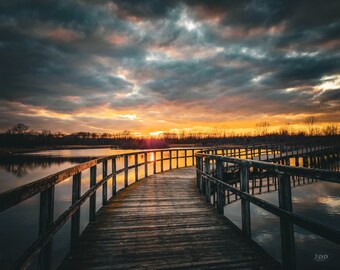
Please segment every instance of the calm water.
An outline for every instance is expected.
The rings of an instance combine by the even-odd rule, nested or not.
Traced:
[[[0,160],[0,192],[14,188],[96,157],[124,153],[128,150],[94,149],[83,149],[81,150],[62,150],[44,151],[33,153],[29,156],[16,156],[10,159]],[[39,196],[37,195],[19,205],[0,213],[0,269],[7,269],[38,236],[39,202]],[[340,185],[319,182],[292,189],[294,212],[338,229],[340,224]],[[295,234],[298,269],[338,269],[340,248],[336,245],[313,234],[309,233],[298,227],[295,227]],[[269,253],[281,262],[280,237],[280,230],[279,219],[262,209],[252,205],[252,237]],[[71,205],[71,197],[72,179],[68,179],[55,187],[55,210],[54,215],[55,219]],[[54,266],[58,265],[68,252],[70,229],[70,221],[56,235],[53,242],[54,250]],[[225,207],[225,213],[234,223],[240,226],[240,202],[237,201]],[[81,231],[85,228],[88,222],[88,202],[81,207]],[[89,187],[89,170],[82,173],[82,195]],[[258,196],[278,205],[277,192],[263,194]],[[117,189],[121,189],[124,184],[122,175],[117,178]],[[101,188],[97,192],[97,210],[101,205]],[[314,260],[315,255],[327,255],[327,259],[322,261]],[[117,169],[123,168],[123,160],[117,159]],[[100,179],[102,169],[100,164],[97,169],[98,179]],[[129,183],[134,181],[134,170],[129,175]],[[111,181],[108,181],[108,193],[111,194]],[[144,177],[144,172],[141,168],[138,176]],[[134,164],[134,157],[129,158],[129,164]],[[107,172],[111,173],[111,165],[109,161]],[[154,156],[150,153],[147,160],[152,160]],[[165,164],[164,169],[168,169],[170,164]],[[150,163],[149,174],[153,171]],[[139,162],[143,161],[143,157],[139,156]],[[180,167],[184,162],[180,160]],[[190,160],[187,165],[192,165]]]
[[[293,212],[333,228],[339,230],[340,220],[340,185],[335,183],[318,182],[292,188]],[[340,246],[336,244],[294,225],[296,250],[297,269],[310,270],[328,269],[333,270],[339,269],[340,261]],[[281,254],[280,221],[277,217],[257,206],[251,205],[251,214],[252,238],[270,254],[277,260],[281,262]],[[240,208],[240,200],[230,204],[225,207],[225,215],[239,227],[241,227]],[[256,196],[278,206],[278,192],[272,192]],[[326,259],[318,261],[314,258],[320,254]]]

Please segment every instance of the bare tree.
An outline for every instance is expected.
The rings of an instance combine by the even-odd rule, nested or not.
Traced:
[[[334,136],[339,134],[339,130],[337,125],[333,124],[326,126],[323,130],[323,134],[327,136]]]
[[[317,121],[317,118],[316,117],[311,115],[312,116],[307,116],[305,119],[305,123],[307,124],[308,132],[309,135],[312,136],[316,134],[316,129],[317,131],[315,124],[316,126]]]
[[[13,134],[23,134],[28,132],[29,130],[29,126],[26,125],[22,123],[17,123],[19,124],[14,125],[12,128],[7,131],[8,133]]]
[[[255,124],[256,133],[261,136],[267,135],[268,133],[268,129],[270,125],[269,122],[265,121],[261,122]]]
[[[124,130],[122,133],[122,137],[127,140],[131,135],[131,131],[127,130]]]

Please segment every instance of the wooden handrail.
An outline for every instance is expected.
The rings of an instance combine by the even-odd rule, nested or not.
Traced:
[[[211,203],[211,196],[213,196],[213,205],[216,205],[218,213],[223,214],[225,203],[225,191],[228,190],[228,201],[230,192],[241,198],[241,209],[242,231],[247,237],[251,237],[251,228],[249,203],[252,203],[266,210],[280,218],[281,230],[281,243],[283,266],[286,269],[295,269],[295,245],[293,223],[329,240],[340,245],[340,232],[334,229],[311,220],[292,213],[291,183],[290,176],[297,176],[310,177],[319,181],[325,181],[329,182],[340,183],[340,172],[316,168],[297,167],[289,166],[289,158],[302,155],[309,155],[311,165],[320,165],[315,160],[315,155],[324,153],[330,161],[339,161],[340,155],[340,147],[313,147],[290,147],[285,153],[284,148],[280,147],[280,151],[276,153],[276,147],[272,149],[265,148],[265,156],[266,162],[253,159],[256,158],[260,159],[262,152],[261,148],[254,156],[254,151],[246,149],[242,154],[240,150],[234,157],[213,154],[208,150],[196,153],[197,186],[200,192],[206,197],[208,202]],[[249,194],[249,173],[255,170],[263,170],[270,172],[278,178],[279,207]],[[229,184],[224,181],[223,177],[224,169],[229,170],[230,163],[237,167],[240,172],[240,189]],[[273,152],[273,156],[269,158],[269,152]],[[245,155],[247,159],[241,158]],[[216,166],[211,167],[215,162]],[[304,161],[304,166],[308,163]],[[284,163],[279,164],[273,162]]]
[[[107,205],[107,181],[112,178],[112,196],[116,195],[116,179],[117,175],[124,173],[124,187],[129,186],[128,177],[128,171],[134,169],[135,171],[135,181],[139,181],[138,169],[143,165],[145,172],[145,176],[149,175],[148,164],[154,164],[154,173],[158,173],[156,165],[160,163],[160,172],[164,170],[164,161],[169,161],[176,160],[179,168],[178,159],[184,159],[184,165],[187,166],[189,157],[194,163],[194,157],[195,151],[200,151],[204,149],[200,147],[196,148],[177,148],[148,150],[108,156],[95,159],[69,168],[14,189],[4,192],[0,194],[0,212],[12,207],[40,193],[40,210],[39,237],[25,252],[16,263],[13,269],[27,269],[36,255],[39,255],[39,265],[40,269],[51,269],[52,265],[52,245],[53,237],[68,220],[72,217],[71,228],[71,248],[76,247],[78,241],[80,229],[80,207],[86,200],[90,199],[89,216],[90,221],[94,221],[96,216],[96,191],[102,186],[103,197],[102,206]],[[54,202],[54,189],[56,185],[71,177],[73,177],[72,192],[72,205],[53,222]],[[80,196],[81,179],[81,172],[90,169],[90,187],[84,194]],[[102,169],[102,179],[97,181],[97,164],[103,164]],[[118,170],[116,161],[120,158],[124,158],[124,167]],[[107,166],[108,160],[112,160],[112,172],[108,175]],[[128,158],[133,155],[135,159],[134,164],[129,164]],[[154,160],[148,160],[148,154],[154,153]],[[144,162],[138,162],[139,155],[143,155]],[[181,151],[185,151],[183,156],[177,155]],[[169,157],[164,157],[166,152],[169,152]],[[160,153],[160,158],[155,157]],[[176,155],[171,154],[176,151]],[[172,169],[172,164],[168,167]]]
[[[17,262],[14,269],[26,269],[30,264],[35,256],[39,254],[39,264],[41,269],[51,269],[52,255],[52,245],[53,237],[64,224],[71,218],[71,248],[77,247],[80,229],[80,207],[86,200],[90,199],[90,221],[94,221],[96,217],[96,192],[98,188],[103,187],[102,205],[106,205],[108,200],[107,187],[107,181],[112,178],[112,196],[116,195],[116,176],[124,173],[124,187],[129,186],[129,170],[135,170],[135,181],[139,180],[138,167],[144,167],[145,177],[149,175],[149,164],[153,164],[151,170],[155,173],[164,171],[164,162],[169,161],[169,169],[178,168],[180,158],[186,167],[190,163],[197,166],[197,182],[199,189],[203,188],[201,181],[205,179],[211,179],[210,173],[218,167],[220,176],[223,169],[223,163],[233,163],[239,166],[256,167],[266,170],[271,170],[276,173],[285,173],[289,175],[310,175],[308,168],[297,168],[255,160],[249,160],[241,159],[246,157],[262,159],[264,154],[268,159],[270,154],[273,162],[278,158],[274,153],[280,153],[280,158],[284,157],[283,151],[289,147],[278,147],[276,146],[263,148],[257,147],[234,147],[228,148],[224,147],[206,148],[199,147],[162,149],[155,149],[108,156],[96,159],[80,164],[14,189],[4,192],[0,194],[0,212],[12,207],[30,198],[35,195],[40,194],[40,208],[39,237]],[[53,222],[54,196],[54,186],[73,176],[72,193],[72,205]],[[229,187],[217,182],[217,205],[219,212],[223,212],[226,196],[222,196]],[[337,173],[318,169],[313,171],[313,178],[316,172],[320,180],[339,182]],[[81,172],[90,169],[90,188],[80,197]],[[97,164],[102,164],[102,178],[97,180]],[[117,170],[116,160],[123,157],[124,167]],[[246,200],[253,202],[247,196],[234,190],[237,195]],[[209,157],[209,166],[205,166],[205,172],[203,172],[203,161]],[[112,172],[108,174],[107,165],[110,159],[112,163]],[[211,189],[210,184],[203,187],[210,195]],[[134,155],[134,164],[129,164],[128,158]],[[144,162],[138,162],[139,155],[143,155]],[[153,160],[149,159],[148,154],[154,154]],[[224,154],[231,156],[220,156],[219,153]],[[179,155],[180,151],[184,151],[183,155]],[[161,168],[158,172],[157,165]],[[301,150],[301,154],[307,154]],[[211,197],[207,195],[207,201]],[[174,160],[176,165],[171,164]]]

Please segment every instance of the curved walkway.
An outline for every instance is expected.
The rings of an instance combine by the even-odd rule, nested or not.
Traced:
[[[96,222],[90,223],[81,237],[79,247],[65,259],[59,269],[188,269],[205,269],[209,268],[220,269],[280,269],[280,265],[269,256],[254,242],[244,237],[238,229],[225,217],[217,214],[216,210],[199,194],[196,188],[195,169],[190,167],[170,171],[150,176],[141,180],[118,193],[108,204],[99,211],[96,217]]]

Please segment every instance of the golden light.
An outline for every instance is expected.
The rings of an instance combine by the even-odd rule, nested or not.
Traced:
[[[159,137],[159,136],[164,134],[164,131],[152,131],[154,132],[149,132],[149,135],[152,137]]]

